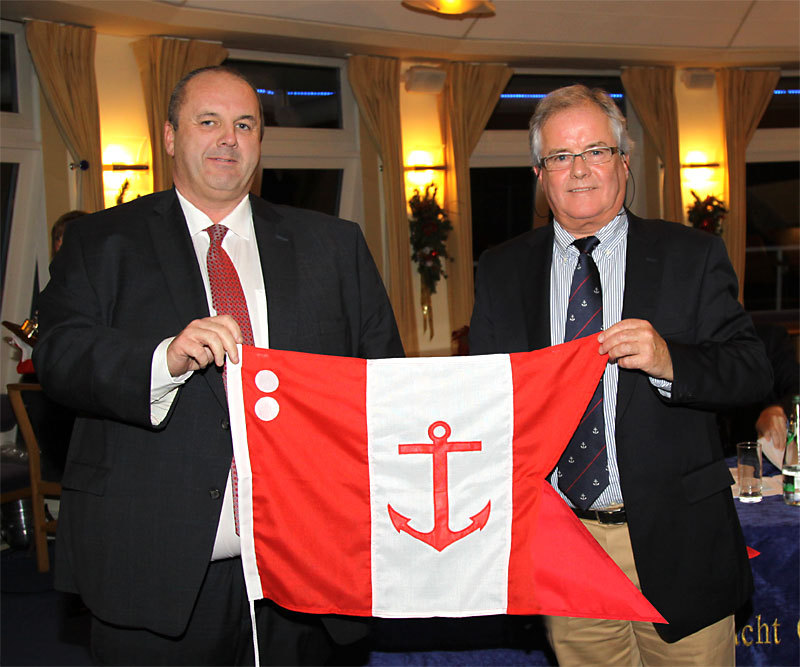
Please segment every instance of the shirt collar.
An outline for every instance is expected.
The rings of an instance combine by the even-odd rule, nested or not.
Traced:
[[[252,213],[249,195],[246,194],[236,207],[219,223],[225,225],[229,230],[245,240],[249,239],[252,234]],[[190,202],[176,189],[179,201],[185,216],[187,224],[191,237],[201,233],[208,227],[214,224],[208,216]]]
[[[628,224],[627,213],[623,207],[616,216],[594,234],[603,249],[607,251],[612,250],[627,233]],[[572,244],[575,240],[573,236],[563,228],[559,222],[554,219],[554,241],[557,249],[563,256],[572,251],[577,253],[577,250]]]

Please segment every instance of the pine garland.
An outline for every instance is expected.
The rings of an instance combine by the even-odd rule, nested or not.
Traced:
[[[417,188],[409,202],[412,216],[409,220],[412,251],[412,259],[417,265],[423,287],[435,294],[437,282],[443,277],[448,277],[445,268],[446,260],[450,258],[446,246],[447,237],[452,228],[446,213],[439,205],[436,200],[437,188],[433,183],[425,187],[424,197]]]
[[[722,201],[711,195],[701,201],[698,195],[692,189],[691,193],[696,201],[687,207],[688,216],[688,220],[694,227],[719,236],[722,232],[722,221],[728,212]]]

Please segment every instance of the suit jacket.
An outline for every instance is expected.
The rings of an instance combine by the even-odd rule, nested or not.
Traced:
[[[729,487],[733,481],[725,463],[713,411],[723,406],[749,403],[769,391],[771,377],[768,362],[750,321],[737,300],[737,281],[720,238],[681,225],[658,220],[643,220],[630,213],[622,318],[647,319],[667,342],[675,370],[671,398],[662,397],[643,372],[620,369],[615,428],[620,480],[637,570],[644,594],[670,623],[655,626],[666,641],[675,641],[733,613],[751,595],[752,581],[745,546]],[[526,351],[550,346],[550,276],[553,240],[552,226],[527,233],[485,253],[479,262],[476,301],[470,328],[470,352],[476,354]]]
[[[79,411],[65,468],[56,555],[56,584],[59,589],[79,593],[93,613],[108,622],[176,636],[184,630],[211,556],[232,453],[226,397],[220,370],[213,366],[194,373],[180,389],[164,421],[155,428],[150,423],[150,380],[152,352],[160,341],[181,331],[192,320],[210,315],[197,259],[177,196],[172,189],[76,221],[51,267],[51,280],[40,297],[40,335],[34,363],[42,385],[51,397]],[[251,196],[253,219],[267,295],[270,344],[273,348],[367,358],[402,356],[403,351],[390,304],[361,232],[355,224],[313,212],[276,206]]]

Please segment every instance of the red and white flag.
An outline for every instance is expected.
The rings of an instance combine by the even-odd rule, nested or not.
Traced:
[[[535,352],[484,356],[366,360],[243,347],[240,365],[228,364],[227,384],[239,488],[239,508],[243,564],[249,599],[269,598],[282,607],[303,612],[389,617],[472,616],[494,614],[545,614],[665,622],[589,534],[546,480],[578,423],[607,362],[593,336]]]

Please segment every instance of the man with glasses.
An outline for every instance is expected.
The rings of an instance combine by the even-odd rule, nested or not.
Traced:
[[[668,621],[668,625],[579,618],[545,617],[546,629],[560,665],[611,664],[734,664],[734,611],[747,600],[753,586],[747,555],[730,488],[732,481],[723,457],[713,410],[756,400],[770,390],[771,374],[764,350],[738,300],[737,279],[719,238],[674,223],[640,219],[624,207],[631,143],[622,114],[606,93],[577,85],[555,90],[539,103],[529,128],[534,169],[553,213],[553,224],[527,233],[485,253],[479,263],[475,303],[470,332],[471,354],[506,353],[538,349],[600,331],[598,353],[610,355],[606,371],[580,425],[549,480],[599,543]]]

